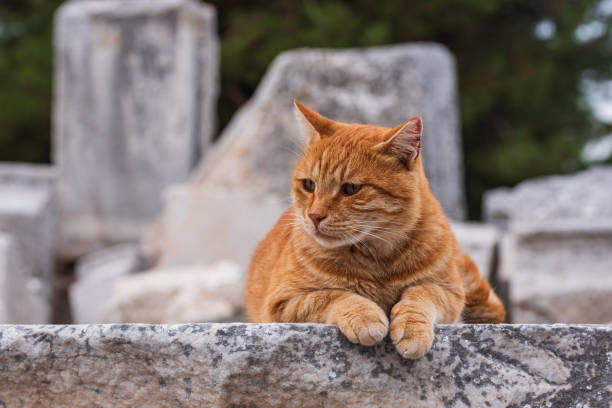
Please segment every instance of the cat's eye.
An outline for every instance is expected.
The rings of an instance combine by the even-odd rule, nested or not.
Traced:
[[[315,184],[313,180],[307,179],[305,179],[301,181],[304,189],[309,192],[314,192],[315,190]]]
[[[362,185],[350,183],[347,183],[343,184],[342,189],[343,194],[348,196],[356,194],[362,187]]]

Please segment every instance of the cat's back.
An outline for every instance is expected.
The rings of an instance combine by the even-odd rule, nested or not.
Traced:
[[[245,298],[247,314],[251,322],[261,321],[260,312],[269,284],[275,265],[279,262],[285,248],[289,244],[291,237],[291,226],[294,220],[293,209],[291,206],[281,215],[279,219],[263,240],[258,245],[252,257],[248,271]]]

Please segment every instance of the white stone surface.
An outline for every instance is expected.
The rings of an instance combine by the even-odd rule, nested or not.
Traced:
[[[286,202],[272,195],[242,191],[233,191],[215,188],[199,188],[189,184],[174,186],[167,191],[164,211],[159,222],[159,226],[163,232],[151,234],[147,247],[149,251],[157,255],[159,266],[166,267],[196,265],[206,265],[229,258],[236,262],[246,271],[252,255],[257,245],[265,236],[288,206]]]
[[[56,175],[55,169],[51,166],[11,163],[0,163],[0,231],[10,234],[18,241],[24,252],[24,256],[31,260],[33,265],[32,275],[42,279],[47,285],[52,286],[56,244],[56,203],[54,191]]]
[[[160,326],[123,324],[82,326],[0,326],[0,398],[6,407],[174,407],[416,407],[608,407],[610,402],[612,328],[608,326],[444,325],[436,327],[433,348],[423,359],[403,360],[388,340],[371,347],[350,344],[336,328],[328,325],[236,324],[199,324]]]
[[[104,322],[174,323],[212,321],[227,321],[235,318],[243,311],[244,269],[231,261],[221,261],[209,266],[200,266],[168,268],[157,269],[134,275],[122,277],[115,282],[112,298],[108,302],[104,315]]]
[[[76,266],[76,281],[69,289],[69,298],[73,321],[78,324],[103,322],[104,312],[106,306],[113,293],[114,284],[119,278],[146,268],[146,262],[138,245],[130,244],[121,244],[95,252],[80,259]]]
[[[48,323],[51,317],[51,298],[54,287],[54,271],[56,240],[56,201],[54,191],[56,175],[55,169],[49,166],[14,163],[0,163],[0,234],[3,238],[3,257],[0,275],[2,286],[0,298],[4,312],[0,312],[0,321],[18,323]]]
[[[215,105],[218,85],[218,45],[215,10],[210,6],[191,0],[122,1],[118,0],[90,1],[68,1],[61,6],[56,16],[55,35],[56,57],[54,123],[54,160],[60,166],[61,236],[60,250],[63,257],[74,258],[106,244],[137,239],[145,227],[161,208],[161,193],[166,186],[186,179],[203,151],[207,149],[214,130]]]
[[[501,236],[500,232],[494,227],[490,225],[479,223],[466,223],[452,222],[451,226],[462,250],[470,255],[477,265],[480,273],[488,279],[491,279],[492,271],[494,267],[495,246],[499,244]]]
[[[36,265],[31,258],[26,257],[23,250],[18,241],[10,235],[0,232],[0,324],[11,323],[27,324],[36,323],[48,323],[50,318],[50,288],[43,285],[40,278],[33,276]]]
[[[572,175],[543,177],[525,181],[512,188],[501,188],[488,191],[485,195],[483,203],[483,218],[488,222],[493,223],[505,229],[511,221],[541,221],[561,219],[579,219],[596,220],[602,218],[612,218],[612,166],[602,166],[592,168]]]
[[[530,222],[514,222],[510,224],[510,232],[503,241],[500,274],[511,283],[510,295],[515,323],[548,323],[553,322],[576,323],[609,323],[612,319],[612,218],[593,220],[582,219]]]
[[[422,115],[424,123],[423,154],[425,167],[433,190],[452,219],[462,220],[465,216],[464,194],[462,180],[462,158],[456,98],[456,83],[454,59],[448,50],[439,44],[416,44],[344,50],[306,49],[284,52],[273,62],[252,99],[237,113],[221,136],[220,142],[203,161],[194,177],[195,184],[207,187],[226,187],[275,194],[283,198],[289,197],[291,175],[300,146],[293,110],[293,99],[296,98],[317,111],[336,120],[390,126],[401,124],[414,115]]]

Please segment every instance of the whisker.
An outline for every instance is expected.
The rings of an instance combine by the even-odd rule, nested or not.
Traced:
[[[389,241],[377,235],[365,230],[355,229],[355,231],[377,238],[389,244],[389,245],[393,245]]]

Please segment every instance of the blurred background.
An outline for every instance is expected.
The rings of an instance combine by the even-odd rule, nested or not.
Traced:
[[[480,219],[481,198],[485,190],[500,186],[511,186],[524,179],[541,175],[574,172],[596,162],[611,162],[612,142],[600,142],[601,148],[584,148],[587,143],[609,135],[612,121],[612,83],[607,82],[612,70],[612,50],[609,24],[612,14],[612,2],[604,0],[568,1],[536,1],[470,0],[454,2],[440,1],[294,1],[230,1],[208,2],[217,8],[221,58],[220,73],[221,89],[218,105],[218,134],[230,120],[235,111],[250,98],[271,62],[280,52],[298,47],[359,47],[419,41],[434,41],[446,45],[457,58],[459,101],[470,219]],[[0,45],[0,85],[0,160],[49,163],[50,159],[50,138],[53,62],[53,14],[63,1],[51,0],[4,0],[0,6]]]
[[[549,1],[462,0],[458,1],[277,1],[237,0],[200,2],[160,0],[3,0],[0,6],[0,196],[0,231],[5,232],[5,290],[36,298],[29,314],[11,304],[4,305],[4,321],[124,321],[233,320],[241,317],[240,283],[252,248],[286,204],[286,187],[253,187],[247,176],[252,171],[278,183],[289,178],[290,158],[276,160],[286,151],[263,149],[265,145],[290,147],[285,137],[292,96],[337,119],[374,122],[390,126],[402,122],[401,114],[377,113],[374,98],[393,89],[396,108],[406,115],[424,113],[427,129],[438,130],[424,150],[435,190],[453,219],[462,246],[473,255],[512,308],[515,321],[545,322],[560,321],[605,323],[612,321],[612,222],[612,124],[612,0]],[[135,310],[153,292],[176,312]],[[561,312],[570,298],[576,312]],[[200,219],[213,210],[219,220]],[[346,95],[322,96],[346,88]],[[12,279],[17,270],[25,271],[21,280]],[[144,284],[141,271],[154,275]],[[451,163],[444,169],[432,162]],[[264,214],[255,221],[247,215]]]

